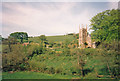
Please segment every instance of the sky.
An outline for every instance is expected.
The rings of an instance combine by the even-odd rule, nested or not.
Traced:
[[[43,35],[43,34],[47,36],[58,35],[63,35],[69,33],[78,33],[79,31],[79,24],[80,26],[81,27],[83,23],[83,26],[86,26],[87,23],[87,27],[90,34],[91,31],[89,30],[90,26],[89,27],[91,18],[95,16],[96,14],[109,9],[115,9],[118,7],[118,3],[116,2],[110,2],[113,0],[106,0],[106,2],[72,2],[72,0],[68,2],[29,2],[31,1],[23,2],[11,2],[8,0],[4,0],[7,2],[2,2],[2,10],[0,10],[0,16],[2,13],[2,22],[0,22],[0,25],[2,25],[0,28],[2,27],[2,37],[8,37],[10,33],[17,32],[27,32],[29,36],[38,36]],[[0,6],[1,8],[1,4]]]

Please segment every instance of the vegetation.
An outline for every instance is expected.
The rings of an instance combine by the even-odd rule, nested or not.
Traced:
[[[27,65],[23,64],[21,64],[21,67],[18,67],[21,68],[24,66],[24,70],[19,69],[17,68],[16,70],[14,69],[13,71],[26,71],[25,73],[31,71],[29,72],[34,72],[43,73],[47,75],[48,74],[53,75],[68,76],[73,76],[75,78],[76,76],[80,78],[88,78],[86,79],[95,78],[93,79],[101,78],[105,78],[116,77],[117,79],[118,69],[118,64],[115,64],[119,61],[115,61],[116,57],[118,54],[117,52],[111,51],[106,51],[97,49],[97,50],[88,48],[90,49],[87,49],[81,50],[77,49],[71,50],[70,54],[64,55],[64,53],[55,53],[55,51],[52,55],[52,53],[48,53],[39,55],[35,54],[34,55],[33,57],[27,60]],[[10,77],[10,75],[6,73],[5,74],[6,78],[8,78]],[[103,77],[98,77],[99,75],[103,75]],[[16,72],[12,74],[14,75],[15,73],[16,75]],[[11,76],[12,77],[14,76],[11,75]],[[9,75],[8,77],[6,76]],[[9,71],[11,71],[10,69]],[[18,73],[19,75],[19,72]]]
[[[67,39],[72,41],[72,40],[76,39],[71,35],[61,35],[57,36],[46,36],[46,37],[48,41],[61,42]],[[32,41],[36,43],[39,43],[40,40],[39,37],[33,37],[29,38],[29,41]]]
[[[41,41],[46,41],[46,36],[44,35],[42,35],[39,37]]]
[[[53,74],[49,74],[34,72],[17,72],[12,74],[5,72],[4,71],[3,76],[4,74],[3,79],[11,79],[9,78],[14,79],[16,76],[16,79],[66,79],[78,78],[79,80],[79,76],[74,76],[70,75],[72,76],[67,75]],[[21,76],[21,74],[22,74],[22,75]],[[44,81],[45,80],[43,80],[43,81]],[[51,81],[52,81],[53,80],[51,80]]]
[[[94,32],[92,33],[93,41],[96,40],[96,42],[97,48],[93,49],[94,48],[88,48],[82,49],[78,48],[78,43],[77,38],[78,40],[78,34],[71,34],[59,36],[48,36],[42,35],[39,37],[31,37],[27,40],[32,41],[32,42],[26,45],[16,42],[17,40],[21,38],[17,38],[14,35],[14,33],[10,34],[11,35],[7,39],[3,39],[2,59],[3,65],[3,79],[15,79],[13,78],[20,79],[48,79],[118,79],[120,76],[119,68],[120,60],[119,62],[120,53],[118,50],[118,46],[120,45],[120,41],[116,42],[116,40],[118,37],[116,32],[118,27],[116,15],[118,12],[118,10],[107,10],[93,17],[91,21],[92,23],[91,25]],[[110,23],[107,21],[111,20]],[[86,41],[84,44],[87,45]],[[103,21],[104,22],[106,23],[104,25]],[[115,27],[115,29],[112,28]]]
[[[18,39],[21,39],[21,43],[23,43],[23,39],[29,40],[28,39],[28,34],[25,32],[13,32],[15,33],[11,33],[10,36],[11,37]]]
[[[113,10],[115,9],[111,10],[107,10],[100,13],[99,13],[91,19],[91,27],[92,25],[91,29],[94,30],[91,35],[92,35],[92,37],[97,43],[97,41],[102,42],[106,42],[104,41],[109,42],[113,42],[111,41],[120,39],[120,37],[118,37],[118,31],[120,20],[118,16],[120,15],[119,10]]]

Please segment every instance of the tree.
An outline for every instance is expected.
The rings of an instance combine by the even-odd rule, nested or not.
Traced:
[[[2,36],[0,34],[0,45],[2,42]]]
[[[11,44],[16,44],[17,43],[16,39],[12,37],[8,37],[8,44],[10,52],[12,51],[11,48]]]
[[[118,38],[118,31],[120,20],[118,16],[119,16],[119,10],[111,9],[113,10],[107,10],[100,13],[99,13],[91,19],[91,29],[94,30],[91,34],[93,40],[94,38],[96,41],[97,43],[97,41],[101,42],[105,41],[108,42],[112,42],[113,40],[117,40]],[[119,38],[120,40],[120,37]]]
[[[42,42],[45,41],[46,41],[46,36],[45,35],[41,35],[39,38]]]
[[[2,44],[8,45],[9,51],[9,52],[13,51],[11,49],[11,45],[14,44],[18,43],[16,42],[18,41],[14,38],[9,36],[8,38],[4,39],[2,39]]]
[[[23,39],[28,40],[28,34],[25,32],[13,32],[15,33],[11,33],[10,36],[11,37],[13,37],[17,39],[21,39],[21,43],[23,43]]]

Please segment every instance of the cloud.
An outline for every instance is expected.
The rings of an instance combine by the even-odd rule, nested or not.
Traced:
[[[89,25],[90,23],[90,21],[89,20],[97,13],[103,10],[106,10],[107,8],[108,7],[102,8],[98,8],[104,3],[100,3],[101,5],[97,6],[98,3],[70,3],[66,2],[62,3],[49,3],[51,2],[45,3],[30,3],[26,2],[28,3],[3,3],[3,23],[3,36],[6,37],[12,32],[20,31],[24,31],[28,33],[30,37],[31,35],[34,36],[43,34],[48,35],[50,35],[65,34],[69,32],[78,32],[79,23],[80,24]],[[94,7],[93,4],[96,4]]]
[[[118,7],[118,2],[111,2],[108,4],[110,9],[117,9]]]
[[[118,2],[120,0],[5,0],[2,2]]]

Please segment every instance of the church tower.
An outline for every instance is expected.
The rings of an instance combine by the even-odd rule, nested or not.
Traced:
[[[85,29],[83,26],[83,23],[81,28],[79,25],[79,48],[85,48],[86,47],[85,44],[87,40],[87,24]]]

